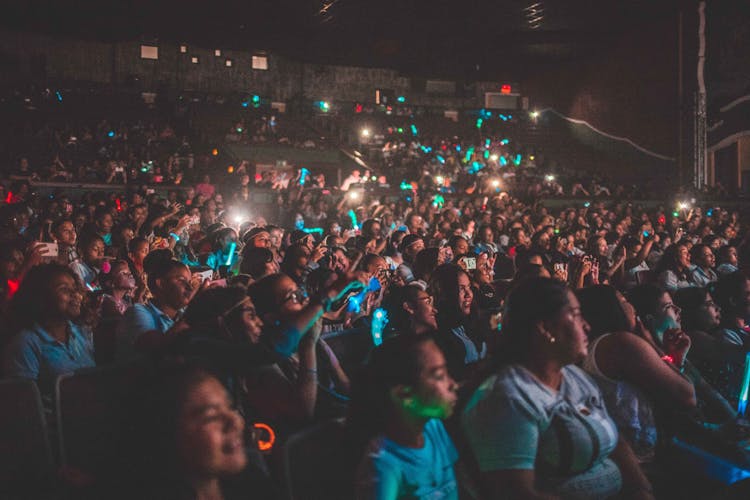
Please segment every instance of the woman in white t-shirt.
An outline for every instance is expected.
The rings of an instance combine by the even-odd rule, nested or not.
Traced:
[[[630,498],[652,499],[653,495],[650,484],[642,472],[629,445],[619,437],[615,424],[607,413],[601,392],[591,378],[575,364],[586,358],[588,325],[582,316],[578,300],[566,286],[548,278],[532,278],[523,282],[511,292],[507,300],[502,332],[502,343],[496,353],[494,373],[479,386],[469,400],[462,414],[462,430],[476,460],[482,487],[490,498],[542,498],[599,499],[623,494]]]

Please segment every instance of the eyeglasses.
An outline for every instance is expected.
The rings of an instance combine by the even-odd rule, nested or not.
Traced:
[[[302,304],[308,297],[306,290],[299,288],[295,290],[288,293],[283,302],[284,303],[289,302],[287,301],[292,301],[297,304]]]

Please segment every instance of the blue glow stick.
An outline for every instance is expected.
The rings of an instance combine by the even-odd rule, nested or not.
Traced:
[[[232,259],[234,255],[237,246],[236,242],[231,242],[230,244],[228,257],[225,265],[230,266],[232,262]]]
[[[304,186],[306,181],[306,177],[310,175],[310,171],[307,169],[303,167],[301,170],[300,179],[299,184],[300,182],[300,185]]]
[[[371,321],[371,333],[374,345],[378,346],[382,343],[383,339],[382,335],[384,328],[389,321],[387,311],[381,308],[377,308],[373,314],[373,317]]]
[[[356,215],[354,211],[350,209],[348,212],[348,216],[349,216],[352,222],[352,227],[355,231],[359,229],[359,227]]]
[[[416,126],[413,124],[411,124],[411,131],[414,136],[416,136],[418,135],[418,131]]]
[[[740,415],[744,416],[746,410],[748,399],[748,393],[750,389],[750,351],[746,356],[744,371],[742,390],[741,391],[738,403],[738,411]]]
[[[502,166],[506,166],[508,162],[507,163],[507,159],[503,156],[501,156],[500,159],[500,163]]]
[[[303,231],[308,234],[315,233],[323,234],[323,229],[319,227],[314,227],[316,228],[302,228]]]

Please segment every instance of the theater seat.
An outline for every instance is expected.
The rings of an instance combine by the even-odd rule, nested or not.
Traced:
[[[56,384],[56,415],[58,427],[61,464],[64,468],[73,470],[82,476],[88,478],[88,486],[99,484],[109,479],[119,465],[124,445],[122,441],[129,424],[126,420],[126,407],[131,391],[132,381],[143,373],[146,367],[135,364],[133,365],[88,369],[59,377]]]
[[[353,493],[354,476],[358,458],[348,444],[347,434],[342,418],[325,422],[290,436],[281,449],[282,473],[284,484],[284,497],[288,500],[351,500]]]
[[[0,498],[7,499],[46,498],[55,498],[54,465],[39,390],[33,381],[17,379],[0,380]]]

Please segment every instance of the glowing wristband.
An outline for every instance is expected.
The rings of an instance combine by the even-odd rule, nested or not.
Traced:
[[[169,235],[171,237],[177,242],[181,241],[180,240],[180,237],[175,233],[174,232],[170,232]]]
[[[669,363],[670,364],[674,365],[675,364],[674,359],[672,356],[669,355],[665,355],[661,357],[662,360]]]

